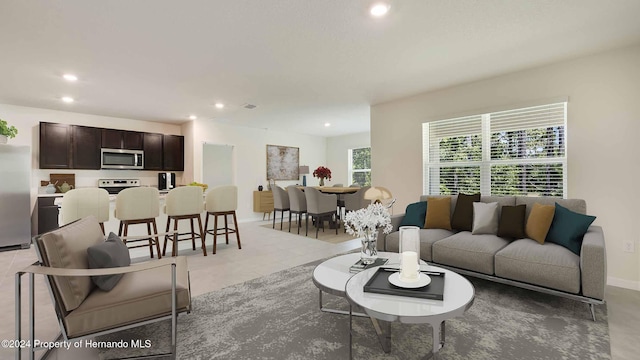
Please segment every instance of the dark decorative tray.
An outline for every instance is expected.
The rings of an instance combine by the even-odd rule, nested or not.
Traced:
[[[437,300],[443,300],[445,273],[439,272],[422,271],[422,273],[427,275],[432,279],[430,284],[420,288],[403,288],[395,286],[388,281],[388,277],[395,272],[398,272],[398,269],[379,268],[365,285],[364,288],[364,292],[378,293],[383,294],[404,296]]]

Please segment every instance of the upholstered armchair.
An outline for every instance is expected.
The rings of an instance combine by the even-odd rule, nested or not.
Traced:
[[[324,194],[312,187],[305,187],[305,195],[307,206],[306,230],[305,235],[308,235],[308,218],[310,217],[316,222],[316,239],[318,236],[319,227],[322,226],[324,232],[324,219],[328,218],[331,222],[335,222],[337,202],[337,196],[334,194]],[[337,235],[337,226],[335,226],[336,230]]]
[[[186,257],[165,258],[127,266],[129,260],[127,248],[119,238],[115,243],[110,236],[106,242],[96,218],[89,216],[47,233],[34,237],[33,244],[40,261],[16,273],[15,292],[16,329],[15,338],[19,341],[22,337],[22,308],[22,275],[29,274],[29,340],[32,345],[35,339],[35,286],[35,275],[44,275],[61,329],[58,339],[71,341],[98,336],[167,319],[171,319],[171,354],[165,354],[176,358],[177,314],[191,310],[190,285]],[[34,359],[36,350],[46,350],[29,347],[29,358]],[[16,359],[20,359],[22,350],[17,348]]]

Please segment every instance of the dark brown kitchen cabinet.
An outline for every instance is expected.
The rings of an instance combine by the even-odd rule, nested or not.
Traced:
[[[102,148],[135,150],[143,150],[143,133],[141,132],[121,130],[109,129],[102,129],[101,138]]]
[[[73,169],[101,169],[101,150],[100,146],[101,140],[101,129],[99,128],[80,126],[73,126],[72,145],[72,149]]]
[[[38,231],[38,235],[58,228],[59,226],[58,220],[59,214],[59,210],[58,205],[54,204],[56,197],[38,197],[37,201]]]
[[[163,170],[172,171],[184,171],[184,137],[176,135],[163,135]]]
[[[144,157],[144,166],[145,170],[163,170],[163,135],[154,133],[144,133],[143,143]]]
[[[41,122],[39,128],[40,137],[39,146],[39,167],[43,169],[67,169],[72,168],[72,126],[65,124],[49,123]]]

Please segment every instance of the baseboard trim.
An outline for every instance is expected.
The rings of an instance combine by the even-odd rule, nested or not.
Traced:
[[[607,279],[607,284],[611,286],[614,286],[633,290],[637,290],[640,291],[640,281],[635,281],[618,278],[609,276]]]

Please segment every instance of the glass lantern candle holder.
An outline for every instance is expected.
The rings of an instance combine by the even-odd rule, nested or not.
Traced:
[[[419,273],[420,257],[420,228],[416,226],[403,226],[399,228],[399,243],[400,263],[401,269],[404,268],[402,259],[405,252],[413,252],[417,255],[415,256],[417,263],[417,270]]]

